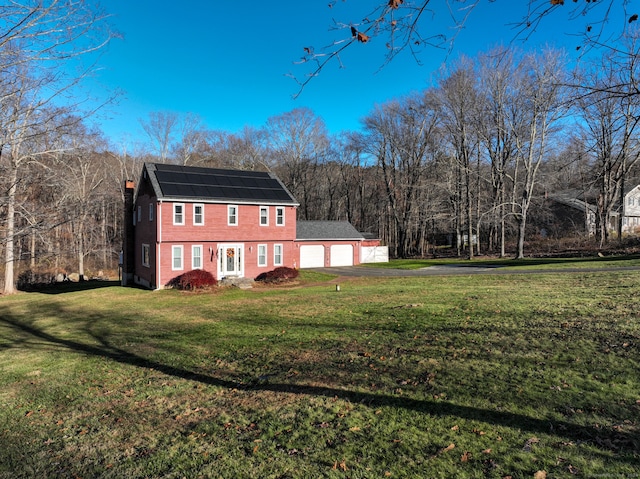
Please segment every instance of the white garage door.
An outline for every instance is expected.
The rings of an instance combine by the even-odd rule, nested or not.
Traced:
[[[331,245],[331,253],[330,266],[353,266],[353,245]]]
[[[305,246],[300,246],[300,268],[305,268],[324,267],[324,245],[309,245]]]

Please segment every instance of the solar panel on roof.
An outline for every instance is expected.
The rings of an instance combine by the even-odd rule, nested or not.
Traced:
[[[204,198],[220,200],[230,200],[273,201],[290,202],[295,201],[277,179],[267,172],[214,169],[198,167],[185,167],[176,165],[156,164],[154,172],[163,194],[169,196],[191,198]]]
[[[223,195],[221,187],[217,186],[209,186],[207,187],[206,188],[207,192],[206,196],[210,198],[223,198]]]
[[[179,193],[177,186],[172,184],[166,184],[162,185],[162,191],[165,196],[177,196]]]

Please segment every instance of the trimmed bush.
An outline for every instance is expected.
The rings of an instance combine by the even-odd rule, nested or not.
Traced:
[[[272,283],[285,282],[297,278],[299,274],[298,270],[293,268],[285,267],[279,267],[274,270],[262,273],[255,278],[255,281],[267,283]]]
[[[217,280],[210,272],[198,269],[195,269],[184,273],[170,280],[166,286],[181,290],[187,290],[191,291],[205,288],[217,285]]]

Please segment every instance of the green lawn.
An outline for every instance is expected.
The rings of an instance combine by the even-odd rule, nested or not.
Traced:
[[[443,266],[492,267],[500,267],[503,271],[516,270],[532,270],[585,269],[598,269],[640,266],[640,255],[627,255],[625,256],[595,257],[591,256],[567,258],[526,258],[517,260],[512,258],[493,258],[479,257],[472,260],[457,258],[423,259],[393,259],[386,263],[373,263],[361,265],[364,267],[392,269],[414,270],[433,266]]]
[[[94,477],[351,478],[517,478],[548,477],[636,477],[640,470],[640,323],[640,274],[626,272],[400,278],[341,278],[339,293],[331,276],[306,274],[295,287],[220,290],[205,294],[129,289],[116,286],[0,297],[0,478]]]

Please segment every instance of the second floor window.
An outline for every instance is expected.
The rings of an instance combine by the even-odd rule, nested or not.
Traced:
[[[268,217],[268,207],[264,206],[266,207],[260,207],[260,225],[265,226],[269,224]]]
[[[194,204],[193,215],[193,224],[196,225],[204,225],[204,205],[202,204]]]
[[[236,226],[238,223],[238,217],[237,219],[238,211],[238,207],[234,205],[229,205],[228,208],[228,225],[232,226]]]
[[[184,223],[184,204],[178,203],[177,203],[173,205],[173,224],[178,225],[183,225]]]
[[[284,226],[285,222],[285,211],[284,207],[277,207],[276,210],[276,225],[279,226]]]

